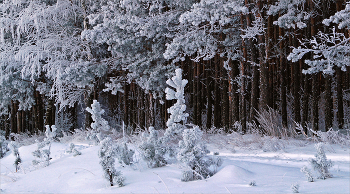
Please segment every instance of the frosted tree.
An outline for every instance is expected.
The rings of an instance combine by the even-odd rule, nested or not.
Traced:
[[[103,140],[104,137],[103,132],[106,132],[110,130],[110,126],[108,125],[108,121],[102,118],[102,113],[103,115],[105,111],[102,109],[98,101],[97,100],[93,100],[93,105],[92,103],[91,108],[87,107],[86,110],[87,111],[91,114],[93,122],[91,125],[92,130],[88,133],[87,139],[89,140],[93,140],[94,142],[98,144],[99,143]]]
[[[116,147],[116,153],[119,163],[123,165],[131,165],[133,162],[133,156],[135,152],[131,149],[129,149],[126,143],[127,142],[120,142],[122,143],[118,143]]]
[[[102,167],[104,172],[104,176],[109,182],[112,187],[115,183],[119,186],[119,187],[124,186],[124,182],[125,178],[122,176],[121,172],[116,170],[115,167],[115,160],[116,154],[117,154],[112,141],[110,137],[107,137],[101,142],[101,146],[97,156],[100,158],[100,162],[99,162]]]
[[[305,166],[303,166],[300,171],[304,173],[309,183],[310,182],[314,182],[314,179],[310,170]]]
[[[72,153],[74,157],[78,155],[81,155],[82,153],[76,149],[74,143],[71,143],[70,142],[69,147],[65,152],[70,154],[71,153]]]
[[[328,34],[320,32],[309,40],[304,40],[299,47],[293,48],[292,53],[290,53],[287,59],[295,62],[303,58],[304,55],[308,53],[313,53],[312,57],[313,58],[304,62],[310,66],[307,70],[303,70],[303,73],[307,73],[310,74],[319,72],[323,72],[325,74],[334,74],[334,66],[338,66],[340,68],[345,71],[347,66],[349,66],[350,62],[349,54],[350,46],[349,38],[346,38],[345,34],[336,32],[335,28],[333,28],[332,33]]]
[[[312,14],[305,11],[304,9],[304,5],[306,2],[306,0],[279,0],[279,1],[275,3],[276,4],[270,6],[267,12],[268,15],[273,15],[282,14],[278,17],[278,21],[274,21],[274,25],[278,25],[280,27],[290,29],[290,28],[295,29],[301,29],[307,27],[306,23],[308,19],[312,16]]]
[[[167,128],[165,133],[165,137],[170,137],[176,135],[180,135],[182,132],[184,128],[184,124],[186,124],[187,117],[189,116],[188,113],[184,113],[186,109],[185,101],[184,96],[184,89],[185,87],[188,82],[186,79],[182,79],[182,68],[181,70],[180,68],[175,70],[175,76],[174,76],[166,81],[167,84],[173,88],[166,87],[165,91],[167,100],[177,100],[176,103],[167,110],[170,114],[170,118],[168,120],[166,124]]]
[[[184,171],[182,181],[188,181],[200,179],[204,179],[208,177],[214,175],[209,168],[211,164],[212,166],[212,161],[206,157],[209,151],[203,141],[202,136],[203,132],[200,130],[198,126],[188,129],[183,130],[183,139],[179,143],[179,150],[177,154],[177,159],[184,164],[189,170]]]
[[[324,147],[323,143],[319,143],[315,145],[317,152],[315,155],[315,158],[310,158],[309,161],[310,165],[314,168],[313,169],[319,173],[319,177],[317,178],[322,179],[331,178],[332,176],[332,174],[330,174],[329,169],[330,168],[334,165],[333,164],[329,159],[328,161],[324,151]]]
[[[15,157],[14,165],[16,169],[16,173],[18,171],[20,163],[22,162],[22,160],[19,154],[18,147],[19,149],[19,145],[16,142],[12,141],[11,141],[9,145],[10,148],[12,152]]]
[[[166,160],[165,160],[164,156],[166,152],[166,147],[163,145],[162,140],[159,136],[158,132],[152,127],[149,127],[149,134],[145,133],[143,135],[144,139],[139,147],[143,159],[147,162],[148,166],[148,167],[152,168],[161,167],[167,164]]]
[[[51,156],[50,157],[51,151],[51,144],[55,139],[55,138],[57,135],[56,131],[57,129],[53,124],[51,127],[51,131],[49,125],[46,125],[46,129],[45,133],[46,137],[44,140],[40,142],[41,141],[36,140],[37,145],[37,149],[33,152],[32,153],[33,155],[36,159],[32,161],[33,165],[39,165],[39,164],[45,167],[49,165],[50,164]]]
[[[244,5],[244,1],[238,0],[231,1],[229,0],[220,0],[216,1],[206,0],[202,0],[192,5],[191,9],[181,14],[179,18],[180,24],[174,29],[176,33],[171,43],[167,44],[167,47],[164,53],[164,57],[167,59],[172,59],[172,62],[184,61],[186,56],[191,57],[196,56],[192,59],[197,62],[201,59],[208,60],[212,58],[217,54],[219,54],[233,60],[239,58],[238,48],[241,42],[240,19],[241,14],[246,14],[248,10]],[[217,36],[221,34],[226,38],[222,38],[223,36]]]

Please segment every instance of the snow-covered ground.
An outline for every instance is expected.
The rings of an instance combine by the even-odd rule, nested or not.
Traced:
[[[181,166],[175,162],[171,163],[164,167],[149,169],[140,158],[136,157],[136,163],[131,166],[122,167],[117,163],[116,168],[121,171],[126,179],[124,187],[110,186],[108,181],[103,178],[103,172],[99,163],[98,152],[99,146],[90,146],[86,143],[76,142],[76,148],[83,153],[75,157],[71,154],[66,154],[65,150],[69,147],[69,143],[53,143],[51,148],[52,158],[50,165],[46,167],[36,167],[32,165],[32,153],[36,148],[36,144],[19,147],[19,152],[22,159],[21,171],[16,172],[13,164],[15,159],[10,151],[4,158],[0,159],[1,167],[1,193],[8,193],[229,193],[292,193],[291,184],[299,184],[299,193],[350,193],[350,147],[332,144],[325,144],[326,156],[335,164],[330,170],[334,177],[324,180],[316,179],[315,182],[309,182],[300,170],[305,164],[311,169],[307,160],[314,157],[316,150],[312,141],[298,140],[278,140],[283,148],[276,151],[269,151],[265,149],[252,149],[252,147],[237,146],[233,147],[233,142],[225,141],[223,137],[207,138],[211,156],[215,152],[219,152],[219,156],[224,160],[223,165],[218,169],[216,174],[208,179],[188,182],[181,182]],[[256,181],[256,186],[248,186],[251,181]],[[318,175],[313,171],[315,177]],[[220,139],[224,141],[218,143]]]

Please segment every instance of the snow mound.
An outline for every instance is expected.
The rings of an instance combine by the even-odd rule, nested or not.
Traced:
[[[251,180],[254,176],[255,174],[252,172],[244,168],[234,165],[227,165],[208,180],[215,182],[228,183],[236,183],[248,180]]]

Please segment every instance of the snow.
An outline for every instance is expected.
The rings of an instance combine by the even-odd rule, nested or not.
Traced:
[[[223,164],[215,175],[207,179],[187,182],[181,182],[182,166],[174,161],[163,167],[157,168],[148,168],[145,162],[139,156],[135,157],[136,163],[131,166],[123,167],[116,163],[116,169],[121,170],[123,175],[126,179],[124,187],[109,186],[109,182],[104,179],[98,156],[99,146],[92,146],[85,143],[75,143],[76,147],[82,154],[75,157],[65,152],[69,147],[69,142],[65,143],[53,142],[51,148],[52,158],[48,167],[38,167],[31,165],[34,158],[31,153],[36,149],[36,144],[20,147],[19,152],[22,159],[21,169],[16,173],[13,163],[16,157],[9,151],[5,157],[0,159],[1,169],[1,193],[292,193],[291,184],[299,184],[299,193],[350,193],[350,148],[333,144],[325,144],[326,157],[335,164],[329,171],[334,177],[323,180],[317,179],[313,182],[308,182],[305,176],[300,170],[304,165],[311,169],[307,160],[314,157],[316,150],[314,146],[316,142],[305,141],[301,144],[288,142],[283,150],[274,152],[257,149],[249,149],[241,147],[235,147],[234,152],[226,146],[220,147],[215,143],[209,141],[208,148],[212,157],[214,152],[219,152],[218,157],[222,157]],[[256,186],[248,186],[251,181],[256,181]],[[313,176],[317,177],[316,173],[312,170]],[[130,148],[136,149],[130,143]]]

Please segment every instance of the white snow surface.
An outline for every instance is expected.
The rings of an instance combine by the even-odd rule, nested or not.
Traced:
[[[150,169],[136,154],[136,163],[131,166],[122,167],[118,162],[115,169],[121,170],[126,179],[124,187],[110,186],[108,181],[103,178],[103,171],[99,163],[98,152],[99,146],[91,146],[86,143],[77,143],[76,148],[83,153],[75,157],[71,154],[66,154],[65,150],[69,147],[69,143],[53,143],[51,149],[52,158],[48,167],[37,167],[32,165],[32,153],[36,148],[36,144],[20,147],[19,152],[22,159],[21,169],[16,173],[14,164],[15,157],[9,151],[6,156],[0,160],[1,177],[0,175],[1,188],[0,193],[229,193],[292,193],[291,184],[299,184],[299,193],[350,193],[350,148],[345,146],[330,144],[326,144],[325,151],[328,158],[335,164],[330,170],[334,177],[325,180],[315,179],[315,182],[309,182],[300,170],[305,164],[311,169],[307,160],[314,157],[316,153],[313,142],[303,142],[302,145],[289,143],[283,150],[273,152],[235,147],[234,152],[225,146],[218,146],[209,142],[208,147],[211,153],[218,152],[224,162],[215,175],[207,179],[188,182],[181,182],[182,166],[174,161],[163,167]],[[248,186],[251,181],[256,181],[256,186]],[[314,177],[318,177],[316,173],[312,170]]]

